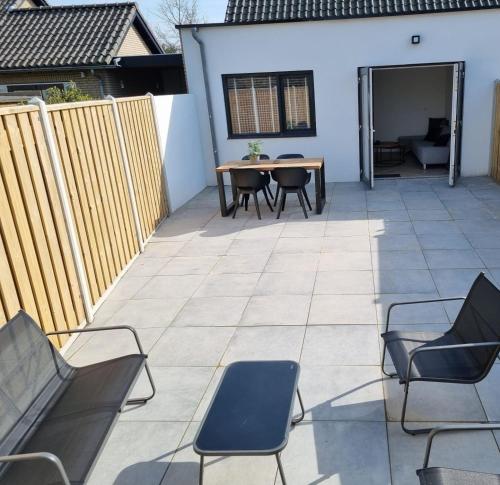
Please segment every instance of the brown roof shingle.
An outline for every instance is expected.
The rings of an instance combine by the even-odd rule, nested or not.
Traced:
[[[44,7],[29,9],[13,9],[0,13],[0,69],[20,69],[77,66],[96,66],[110,64],[137,13],[137,9],[135,3],[116,3],[95,5]],[[10,0],[0,0],[0,2],[7,2]]]

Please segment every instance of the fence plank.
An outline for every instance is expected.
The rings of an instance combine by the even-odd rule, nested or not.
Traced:
[[[17,312],[22,307],[18,297],[16,286],[11,269],[3,241],[2,235],[0,233],[0,274],[2,275],[0,279],[0,300],[2,304],[2,309],[4,316],[2,319],[1,323],[4,323],[8,318],[12,318]],[[0,180],[0,185],[4,186]]]
[[[48,202],[53,220],[53,224],[54,230],[46,229],[53,241],[54,253],[54,259],[61,259],[66,276],[66,279],[62,273],[59,273],[60,267],[58,263],[55,264],[59,282],[64,287],[67,280],[67,286],[69,290],[73,307],[76,315],[76,322],[68,320],[68,328],[72,328],[78,326],[85,318],[84,308],[77,275],[70,244],[65,221],[52,166],[48,152],[41,124],[39,111],[30,113],[30,121],[33,131],[33,140],[35,144],[39,158],[40,167],[46,189],[44,192],[40,187],[40,198],[45,194]],[[52,220],[46,213],[45,215],[48,221]],[[55,249],[58,244],[60,252]]]

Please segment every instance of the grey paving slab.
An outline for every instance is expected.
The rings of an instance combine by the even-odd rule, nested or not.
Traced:
[[[373,294],[374,290],[373,279],[373,275],[371,271],[360,271],[341,270],[337,271],[331,271],[317,272],[316,281],[314,289],[314,294],[342,294],[346,295],[351,294]]]
[[[348,221],[365,220],[368,218],[368,214],[366,210],[353,211],[345,210],[347,211],[337,210],[333,206],[328,213],[327,219],[330,221]]]
[[[237,239],[233,240],[227,251],[227,255],[249,255],[256,254],[260,252],[267,252],[273,250],[278,240],[277,238],[264,238],[259,239]]]
[[[160,299],[165,297],[176,298],[182,298],[191,297],[196,290],[205,278],[203,275],[169,275],[167,276],[157,276],[151,277],[147,283],[138,291],[134,295],[134,299]]]
[[[120,416],[120,421],[179,422],[190,421],[198,406],[214,374],[215,368],[209,367],[150,367],[157,390],[155,396],[146,405],[127,406]],[[146,375],[142,374],[130,396],[143,396],[150,394],[150,387]]]
[[[493,365],[487,377],[482,381],[476,384],[476,388],[489,421],[500,421],[500,409],[498,405],[500,401],[500,387],[498,384],[500,381],[500,365]]]
[[[500,251],[497,249],[477,249],[476,251],[481,259],[488,268],[500,268]]]
[[[370,250],[370,241],[368,235],[362,236],[339,236],[325,237],[321,243],[321,252],[364,252]]]
[[[470,239],[461,234],[422,234],[418,236],[418,240],[423,250],[459,250],[472,249],[472,247],[468,239]]]
[[[393,221],[381,219],[375,219],[369,221],[369,231],[371,236],[375,237],[381,235],[401,235],[414,234],[414,231],[412,223],[407,221]]]
[[[381,234],[377,235],[373,235],[370,239],[371,250],[376,252],[381,251],[389,251],[394,250],[398,251],[405,250],[420,250],[420,246],[416,235],[412,234],[403,235],[397,234]]]
[[[270,252],[251,255],[231,255],[221,256],[211,271],[212,274],[221,274],[228,273],[232,274],[255,273],[263,271],[270,256]]]
[[[466,296],[474,280],[482,270],[480,269],[435,269],[431,271],[432,277],[441,296],[445,297]]]
[[[373,325],[329,325],[327,326],[308,326],[302,351],[301,362],[305,365],[366,365],[371,366],[379,364],[377,327]]]
[[[222,365],[227,365],[232,362],[240,360],[275,360],[288,359],[297,361],[299,360],[302,343],[304,337],[305,327],[301,326],[265,326],[260,327],[241,327],[236,330],[222,359]]]
[[[301,370],[299,385],[306,410],[305,420],[320,421],[344,420],[355,421],[385,421],[385,412],[381,373],[379,366],[318,366],[302,365]]]
[[[376,293],[432,293],[436,291],[436,287],[429,271],[427,270],[380,270],[374,272],[373,276]]]
[[[210,256],[225,255],[233,240],[226,238],[211,238],[207,237],[205,238],[197,238],[186,243],[176,254],[178,256],[190,257],[197,256]]]
[[[127,271],[127,276],[153,276],[157,274],[160,270],[171,258],[169,257],[144,257],[144,255],[140,255],[133,264]]]
[[[312,299],[308,322],[311,325],[353,324],[377,324],[375,301],[373,295],[314,295]]]
[[[395,201],[387,200],[368,200],[367,203],[367,208],[370,213],[370,211],[393,210],[404,210],[405,206],[402,200],[393,200]]]
[[[315,271],[317,270],[320,257],[320,253],[309,253],[311,254],[303,253],[273,253],[267,261],[267,264],[265,265],[264,272],[285,272],[296,271],[300,272],[305,271]]]
[[[136,328],[161,327],[167,327],[173,320],[178,313],[188,300],[187,298],[175,298],[166,297],[159,299],[148,299],[146,302],[141,300],[130,300],[122,303],[120,309],[105,323],[108,325],[130,325]]]
[[[126,422],[122,421],[116,425],[88,481],[89,485],[117,484],[124,485],[136,485],[140,483],[144,485],[158,485],[164,475],[178,445],[188,425],[188,422]]]
[[[500,249],[500,235],[496,232],[484,232],[477,232],[467,233],[467,239],[474,248],[479,249]]]
[[[275,273],[262,273],[258,282],[254,289],[253,295],[308,295],[312,294],[316,277],[316,272],[312,271],[295,271],[297,272]]]
[[[326,227],[325,234],[327,237],[340,236],[360,236],[368,234],[368,221],[364,220],[357,220],[349,221],[343,220],[345,221],[330,221],[326,223]]]
[[[311,297],[308,295],[262,295],[251,297],[241,319],[240,325],[244,326],[265,325],[306,325],[309,312]]]
[[[352,270],[372,270],[372,254],[368,251],[354,251],[352,252],[340,251],[335,252],[321,253],[319,257],[318,271]]]
[[[372,253],[372,262],[374,270],[379,270],[428,269],[427,263],[421,250],[391,250],[389,251],[377,251]]]
[[[444,209],[409,209],[409,216],[412,221],[443,221],[450,220],[453,218],[448,211]]]
[[[142,288],[151,280],[151,276],[131,276],[125,275],[111,292],[107,298],[108,301],[117,300],[127,300],[134,297],[138,292]]]
[[[279,253],[290,253],[294,254],[299,253],[319,253],[321,250],[323,242],[323,238],[319,237],[311,237],[309,238],[280,238],[274,247],[274,252]]]
[[[249,300],[249,297],[199,297],[189,299],[175,319],[172,325],[177,327],[192,326],[205,326],[209,327],[222,326],[236,326],[239,322],[244,310]]]
[[[235,330],[234,327],[214,327],[210,328],[202,327],[171,327],[165,331],[155,344],[149,354],[149,361],[152,366],[218,366],[222,356]]]
[[[288,484],[295,485],[312,484],[339,485],[386,485],[391,484],[385,424],[376,422],[326,421],[314,421],[299,424],[291,433],[289,443],[282,456]],[[276,485],[282,484],[278,477]],[[363,457],[361,467],[359,460]]]
[[[308,221],[304,222],[300,221],[291,221],[289,220],[286,224],[281,233],[279,237],[290,237],[294,238],[296,237],[300,238],[305,237],[321,237],[325,234],[326,222],[322,221]]]
[[[380,220],[390,222],[402,222],[410,220],[408,212],[406,209],[388,209],[390,210],[370,211],[368,214],[368,218],[371,220]]]
[[[432,234],[432,235],[441,234],[461,234],[461,229],[459,225],[454,221],[414,221],[413,223],[416,234],[420,236],[421,235]]]
[[[430,269],[450,269],[461,268],[465,269],[472,268],[483,268],[485,265],[474,250],[456,250],[448,249],[446,250],[425,250],[424,253],[425,258]],[[500,262],[500,258],[498,258],[499,264]]]
[[[250,273],[248,274],[228,274],[208,275],[196,292],[194,296],[199,297],[226,296],[251,296],[260,276],[260,273]]]
[[[178,257],[172,258],[158,270],[157,274],[164,275],[190,275],[208,274],[219,260],[219,256],[196,256],[192,257]]]
[[[152,242],[146,246],[143,255],[145,257],[159,258],[164,257],[175,256],[185,244],[183,241],[165,241],[161,242]]]

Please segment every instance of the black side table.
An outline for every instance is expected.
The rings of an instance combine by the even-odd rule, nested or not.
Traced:
[[[287,445],[290,427],[304,419],[304,408],[298,388],[299,364],[293,361],[250,361],[246,362],[235,362],[226,368],[211,403],[195,438],[193,447],[195,452],[200,455],[199,485],[203,485],[204,456],[252,456],[275,455],[283,485],[286,484],[280,453]],[[293,406],[296,393],[299,400],[302,414],[293,420]]]

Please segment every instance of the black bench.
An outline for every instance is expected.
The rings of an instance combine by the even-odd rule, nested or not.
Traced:
[[[0,482],[11,485],[84,484],[124,404],[144,404],[155,395],[155,389],[142,347],[135,329],[127,326],[115,326],[52,332],[45,335],[25,311],[21,311],[0,329]],[[115,330],[127,330],[132,332],[140,353],[125,356],[79,368],[69,365],[48,339],[47,335],[67,334]],[[128,399],[129,394],[142,369],[146,370],[153,392],[146,398]]]

